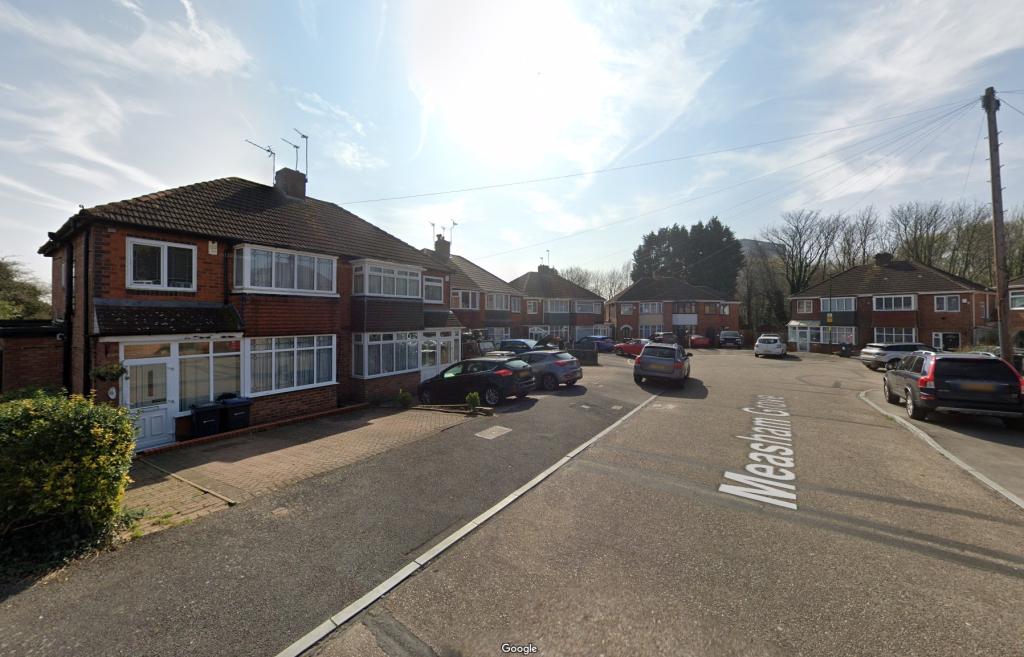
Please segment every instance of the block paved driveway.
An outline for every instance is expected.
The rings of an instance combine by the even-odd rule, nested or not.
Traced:
[[[362,461],[375,455],[419,440],[465,421],[462,415],[414,410],[405,412],[377,409],[323,418],[304,423],[141,458],[133,466],[131,474],[133,482],[126,494],[125,507],[146,512],[138,526],[147,533],[193,520],[208,513],[229,508],[222,496],[236,502],[242,502],[320,474]],[[199,487],[221,495],[205,493]]]
[[[603,367],[587,368],[581,385],[551,393],[541,391],[502,407],[495,416],[468,419],[413,410],[390,416],[367,414],[320,420],[322,434],[296,438],[294,425],[256,438],[264,448],[227,442],[163,455],[158,462],[242,498],[236,506],[200,517],[194,522],[139,538],[120,549],[85,559],[27,589],[0,591],[0,655],[61,657],[218,655],[235,656],[273,655],[384,580],[405,563],[536,476],[553,463],[652,395],[634,385],[627,360],[611,357]],[[459,422],[417,439],[395,420],[444,423]],[[361,444],[360,433],[368,431],[362,453],[341,448]],[[276,449],[268,447],[275,434],[280,436]],[[227,474],[228,464],[238,466],[235,474]]]

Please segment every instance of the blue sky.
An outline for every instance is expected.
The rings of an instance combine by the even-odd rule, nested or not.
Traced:
[[[644,232],[675,222],[690,223],[718,214],[741,237],[756,237],[786,209],[805,207],[834,211],[913,200],[987,200],[986,141],[977,137],[983,114],[978,104],[943,118],[990,86],[1009,91],[1024,90],[1024,14],[1016,3],[924,2],[557,2],[315,2],[146,1],[0,2],[0,254],[16,256],[48,280],[47,262],[34,251],[80,205],[88,206],[225,175],[270,182],[271,163],[244,139],[274,145],[280,165],[293,165],[293,126],[310,134],[308,194],[339,203],[418,247],[430,245],[431,224],[457,223],[453,249],[509,280],[534,266],[549,248],[553,266],[610,267],[626,261]],[[651,166],[480,191],[371,203],[360,201],[547,177],[706,152],[875,121],[861,127]],[[1024,116],[1005,106],[1000,113],[1007,204],[1023,202]],[[1004,97],[1024,110],[1024,92]],[[876,120],[921,109],[903,119]]]

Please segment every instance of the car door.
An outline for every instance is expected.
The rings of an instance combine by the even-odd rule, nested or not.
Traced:
[[[435,397],[439,401],[450,401],[455,400],[458,396],[458,389],[460,385],[460,380],[466,367],[466,363],[458,363],[443,371],[439,376],[432,384],[432,391]]]
[[[924,360],[923,356],[917,355],[910,355],[905,358],[906,366],[902,371],[902,376],[905,382],[904,385],[909,387],[913,395],[918,398],[919,389],[917,381],[921,376]]]

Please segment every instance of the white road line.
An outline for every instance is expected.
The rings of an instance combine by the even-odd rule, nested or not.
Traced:
[[[378,600],[424,565],[441,554],[471,532],[566,464],[574,457],[615,429],[658,397],[653,395],[600,432],[570,452],[561,459],[502,500],[467,523],[398,571],[390,577],[276,655],[276,657],[298,657],[337,628]]]
[[[590,406],[585,404],[581,404],[580,407],[583,409],[587,409],[587,410],[591,408]]]
[[[890,413],[866,397],[867,393],[874,389],[861,391],[859,398],[882,414],[894,419],[934,449],[987,486],[1019,507],[1024,510],[1024,500],[975,469],[941,446],[926,432],[901,416]]]
[[[610,407],[613,410],[620,410],[624,407],[620,405],[614,405]]]
[[[492,440],[512,431],[512,429],[504,426],[496,425],[476,433],[477,437],[483,438],[488,440]]]

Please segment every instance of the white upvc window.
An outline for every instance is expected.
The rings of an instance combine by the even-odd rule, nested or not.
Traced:
[[[485,339],[499,343],[500,341],[510,339],[511,335],[510,327],[488,327],[483,330],[483,332]]]
[[[570,301],[567,299],[547,299],[545,302],[545,312],[550,313],[570,313]]]
[[[234,292],[268,293],[308,296],[336,296],[336,276],[337,258],[332,256],[252,245],[242,245],[234,248]]]
[[[884,343],[911,343],[917,341],[917,328],[911,328],[875,327],[874,332],[874,341]]]
[[[811,342],[818,342],[822,344],[855,344],[856,327],[838,326],[822,326],[819,331],[813,335],[818,338]]]
[[[266,337],[248,338],[250,396],[259,396],[336,384],[335,362],[336,344],[335,335],[308,335],[300,336]]]
[[[620,311],[622,315],[632,315],[634,307],[632,303],[621,303],[620,306]]]
[[[885,295],[883,296],[873,296],[873,307],[875,311],[905,311],[916,310],[916,295]]]
[[[538,314],[538,307],[539,305],[537,300],[527,300],[527,314]]]
[[[509,295],[501,293],[487,293],[485,296],[485,310],[499,310],[508,311],[510,302]]]
[[[219,400],[229,396],[241,396],[241,340],[205,340],[178,343],[179,412],[189,412],[192,405]]]
[[[796,301],[796,314],[813,314],[813,300],[809,299],[801,299]]]
[[[649,338],[654,335],[663,331],[663,325],[660,324],[656,325],[641,325],[639,333],[640,333],[639,338]]]
[[[419,370],[420,348],[419,335],[415,332],[393,332],[389,333],[353,333],[353,377],[365,379],[374,378]]]
[[[479,292],[467,290],[453,290],[451,296],[451,308],[456,309],[468,309],[475,310],[479,309]]]
[[[612,335],[612,331],[610,326],[604,325],[594,325],[592,329],[591,335],[598,336],[603,336],[607,337]]]
[[[530,326],[528,329],[528,339],[539,340],[549,334],[549,326]]]
[[[444,304],[444,279],[437,277],[423,276],[423,299],[425,303],[440,304]]]
[[[641,315],[646,314],[662,314],[662,302],[644,302],[639,304],[639,312]],[[644,338],[648,336],[640,336]]]
[[[511,296],[510,306],[511,312],[516,313],[521,312],[521,307],[522,299],[521,297]]]
[[[570,326],[566,325],[559,326],[555,325],[556,326],[550,326],[549,333],[552,336],[560,339],[566,341],[570,340]]]
[[[820,298],[821,308],[821,312],[825,313],[830,312],[851,312],[855,310],[856,306],[856,297],[834,297],[830,298]]]
[[[1011,291],[1009,295],[1009,306],[1011,310],[1024,310],[1024,291]]]
[[[196,292],[197,266],[197,247],[193,245],[129,237],[126,240],[126,287],[130,289],[161,290],[179,292]]]
[[[421,291],[420,287],[421,275],[419,270],[407,266],[371,261],[361,261],[353,265],[353,295],[361,295],[406,298],[421,298]]]
[[[954,295],[936,295],[934,298],[934,310],[938,312],[959,312],[961,300],[959,294]]]
[[[601,312],[601,307],[598,302],[588,301],[575,301],[575,313],[598,314]]]

